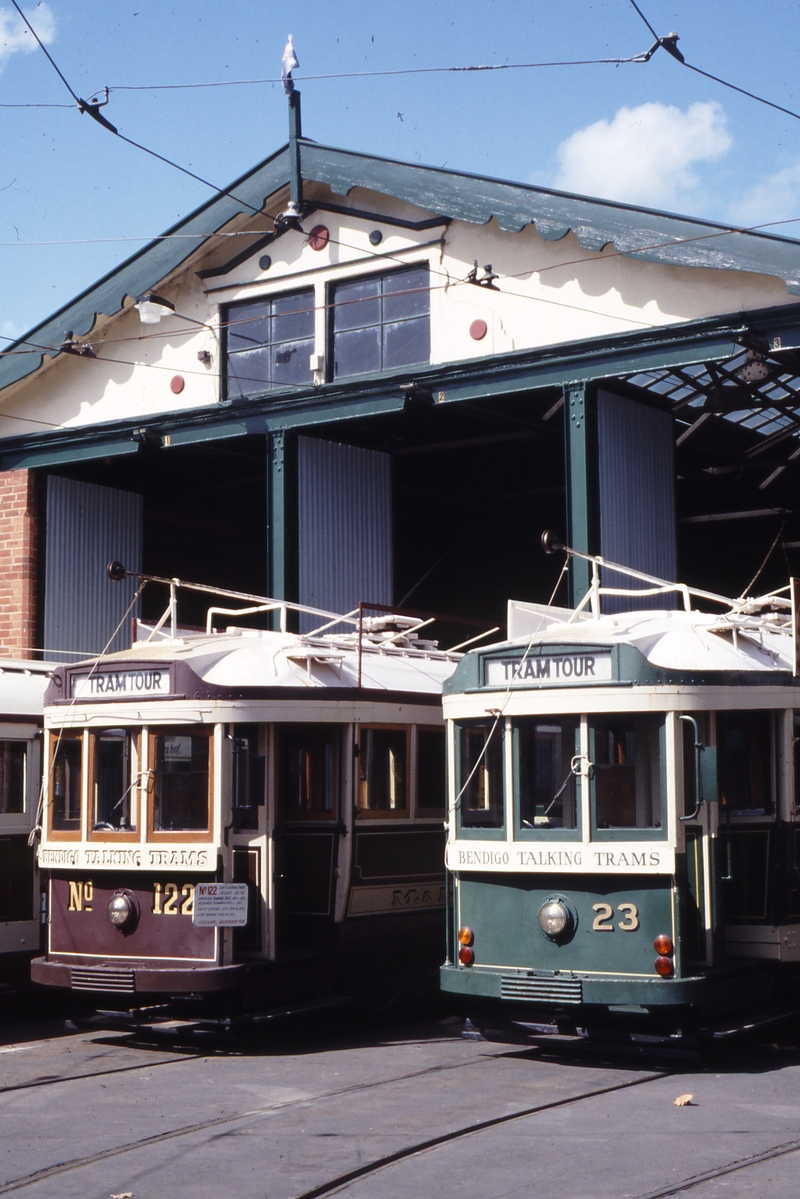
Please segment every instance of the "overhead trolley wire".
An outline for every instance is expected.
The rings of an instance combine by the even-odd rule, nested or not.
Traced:
[[[671,34],[665,38],[659,36],[635,0],[630,0],[630,3],[655,39],[656,43],[648,54],[648,60],[659,47],[663,47],[673,58],[688,69],[725,87],[800,121],[800,114],[702,69],[687,61],[676,45],[678,38],[676,34]]]

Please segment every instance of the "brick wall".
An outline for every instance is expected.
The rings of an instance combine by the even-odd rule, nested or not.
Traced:
[[[34,472],[27,470],[0,472],[0,657],[32,657],[29,647],[36,646],[37,517],[36,489]]]

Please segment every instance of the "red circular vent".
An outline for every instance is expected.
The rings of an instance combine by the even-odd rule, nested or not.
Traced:
[[[172,376],[170,383],[170,389],[175,395],[182,393],[185,387],[185,380],[183,376],[179,375]]]
[[[308,236],[308,243],[311,248],[316,251],[322,251],[328,243],[329,239],[329,229],[323,225],[316,225],[310,232]]]
[[[477,319],[471,323],[469,330],[471,338],[475,340],[481,340],[486,336],[488,329],[486,321],[482,319]]]

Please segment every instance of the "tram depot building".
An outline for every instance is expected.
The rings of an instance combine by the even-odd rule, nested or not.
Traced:
[[[473,618],[503,630],[507,598],[547,602],[563,564],[538,549],[541,530],[554,528],[568,544],[644,571],[735,596],[744,591],[777,541],[757,584],[762,592],[800,573],[800,521],[796,501],[800,422],[800,241],[523,185],[352,153],[302,138],[297,107],[289,143],[0,354],[0,642],[6,655],[70,660],[102,651],[132,602],[137,580],[110,583],[104,567],[114,558],[133,571],[204,583],[342,612],[364,601]],[[554,601],[571,605],[585,594],[588,564],[574,561]],[[148,584],[131,613],[148,622],[162,615],[167,589]],[[200,626],[206,605],[181,598],[180,624]],[[445,648],[471,635],[453,623]],[[110,648],[130,644],[128,620]]]

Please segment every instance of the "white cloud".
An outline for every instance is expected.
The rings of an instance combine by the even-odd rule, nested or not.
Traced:
[[[730,219],[743,226],[750,226],[771,221],[778,221],[800,216],[800,160],[794,164],[764,177],[729,206],[728,213]],[[791,225],[784,230],[776,229],[775,233],[784,233],[792,238],[799,235]]]
[[[37,43],[26,23],[15,10],[3,8],[0,11],[0,72],[14,53],[28,53],[37,50]],[[43,0],[38,5],[25,7],[23,11],[33,24],[42,43],[49,44],[54,40],[56,27],[54,14],[48,5]]]
[[[717,160],[727,153],[732,143],[721,106],[715,102],[695,102],[686,111],[658,102],[648,102],[633,108],[621,108],[611,120],[602,119],[574,133],[560,144],[557,154],[560,169],[555,185],[561,189],[654,207],[672,207],[697,188],[700,180],[692,166]]]
[[[8,319],[0,322],[0,337],[6,339],[15,340],[20,337],[25,330],[14,321]],[[6,347],[0,347],[1,349]]]

